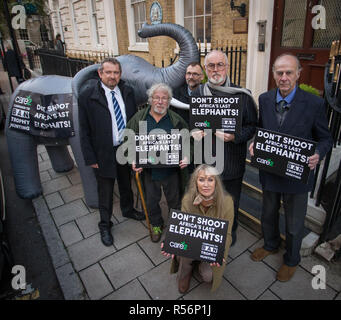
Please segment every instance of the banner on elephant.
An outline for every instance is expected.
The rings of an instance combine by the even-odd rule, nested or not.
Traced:
[[[269,130],[257,128],[254,143],[254,155],[251,159],[251,164],[259,169],[306,184],[308,182],[309,174],[312,172],[308,166],[308,158],[314,154],[316,146],[316,142],[300,138]]]
[[[227,232],[228,225],[228,221],[190,213],[185,213],[178,210],[170,209],[169,219],[164,244],[163,250],[168,253],[210,263],[214,263],[216,262],[222,265],[224,255]]]
[[[136,134],[135,137],[136,165],[136,167],[150,168],[163,167],[178,167],[181,159],[182,147],[182,140],[181,133],[178,131],[170,133],[166,133],[166,130],[161,133],[161,130],[155,130],[148,134]]]
[[[72,111],[72,94],[60,94],[44,95],[28,91],[20,90],[14,99],[13,105],[11,109],[9,124],[9,128],[23,131],[32,135],[53,138],[67,138],[75,135],[74,131]]]
[[[240,133],[242,122],[242,100],[241,95],[231,95],[224,96],[191,96],[190,103],[190,114],[189,116],[191,129],[196,128],[202,130],[204,129],[221,130],[227,133]]]

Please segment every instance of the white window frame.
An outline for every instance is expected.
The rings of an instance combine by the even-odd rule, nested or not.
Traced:
[[[73,29],[73,33],[74,37],[75,45],[79,45],[80,43],[78,32],[75,13],[74,7],[74,3],[78,1],[79,0],[70,0],[70,4],[71,20],[72,25]]]
[[[131,4],[131,0],[126,0],[126,5],[127,19],[128,29],[129,45],[128,50],[131,51],[137,51],[148,52],[149,48],[148,41],[146,42],[136,42],[135,33],[135,27],[134,12],[133,7]],[[146,11],[146,16],[147,14],[147,9]]]
[[[88,0],[89,15],[91,31],[93,46],[100,47],[101,47],[100,37],[98,27],[97,11],[96,6],[96,0]]]
[[[175,23],[180,25],[184,27],[184,0],[176,0],[174,1],[175,7]],[[205,47],[204,43],[205,42],[201,43],[201,53],[204,53],[205,51]],[[211,43],[207,42],[207,50],[210,51],[211,49]],[[177,53],[179,52],[179,48],[177,44],[177,47],[174,52]],[[211,7],[211,24],[212,22],[213,16],[212,11],[213,11]],[[212,0],[211,5],[213,5],[213,0]],[[212,29],[211,28],[211,33],[212,33]],[[212,37],[212,35],[211,34],[211,39]]]

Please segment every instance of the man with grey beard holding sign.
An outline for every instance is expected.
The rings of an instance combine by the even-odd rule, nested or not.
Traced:
[[[218,130],[214,133],[218,139],[222,140],[224,144],[224,167],[221,176],[224,185],[226,189],[231,195],[234,201],[234,221],[232,231],[232,246],[236,240],[236,231],[238,224],[238,212],[242,181],[245,170],[245,164],[247,148],[247,141],[251,139],[255,133],[257,122],[257,112],[256,105],[249,91],[239,87],[230,82],[228,75],[228,60],[226,54],[218,50],[213,50],[205,58],[204,67],[209,80],[206,84],[202,84],[193,92],[193,96],[208,96],[235,97],[237,94],[240,98],[242,107],[242,125],[240,133],[225,133]],[[197,140],[205,136],[204,130],[200,130],[193,138]],[[216,153],[216,145],[215,136],[212,139],[212,153],[214,157]],[[220,160],[216,159],[217,163]]]
[[[159,204],[162,195],[161,190],[162,188],[167,201],[168,208],[179,209],[181,201],[181,193],[179,189],[184,189],[186,183],[188,178],[187,168],[189,157],[179,158],[180,159],[178,167],[173,167],[159,168],[155,167],[143,169],[132,163],[132,167],[135,172],[142,173],[145,192],[147,209],[152,229],[151,237],[153,242],[158,242],[161,238],[164,222]],[[133,116],[127,124],[127,129],[131,129],[137,134],[143,134],[140,130],[145,124],[146,130],[145,134],[149,134],[152,132],[160,132],[161,130],[165,133],[171,133],[177,130],[188,129],[186,122],[176,113],[169,109],[171,98],[172,100],[172,91],[170,87],[163,83],[158,83],[153,85],[147,91],[149,107],[142,109]]]

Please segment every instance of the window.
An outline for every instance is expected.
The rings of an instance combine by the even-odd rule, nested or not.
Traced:
[[[42,42],[48,42],[49,40],[48,31],[45,25],[43,23],[40,27],[40,34]]]
[[[211,16],[212,18],[211,9],[211,0],[184,0],[184,27],[190,31],[196,41],[201,41],[202,43],[206,40],[209,44],[211,41]]]
[[[27,29],[19,29],[19,36],[21,40],[29,40],[29,38],[28,34]]]
[[[77,22],[75,12],[74,2],[71,0],[71,18],[73,27],[74,35],[75,44],[79,44],[79,39],[78,35]]]
[[[142,38],[138,36],[138,31],[146,21],[146,8],[145,1],[139,0],[131,0],[131,4],[133,8],[134,14],[134,23],[135,39],[136,43],[141,42],[147,42],[147,38]]]
[[[90,17],[91,15],[91,23],[93,38],[95,39],[95,43],[98,45],[100,44],[100,40],[98,28],[97,14],[96,11],[96,0],[91,0],[90,11],[91,9]]]
[[[128,26],[129,44],[128,49],[132,51],[148,51],[148,40],[144,38],[140,38],[138,35],[138,31],[146,21],[146,1],[142,0],[126,0],[127,22]]]

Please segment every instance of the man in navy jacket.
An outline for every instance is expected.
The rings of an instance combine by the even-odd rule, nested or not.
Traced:
[[[259,127],[306,139],[312,140],[317,142],[315,154],[309,158],[309,168],[314,170],[319,161],[323,159],[332,146],[332,138],[328,128],[323,99],[301,90],[297,85],[301,69],[300,63],[296,56],[289,54],[283,54],[276,59],[273,66],[273,74],[277,88],[259,96]],[[260,261],[270,254],[277,252],[280,244],[279,217],[280,200],[282,199],[285,213],[286,233],[286,251],[283,257],[284,262],[277,274],[277,279],[284,282],[290,280],[294,274],[300,261],[300,250],[303,236],[304,222],[307,209],[308,192],[312,189],[314,175],[311,173],[307,184],[282,177],[260,170],[259,174],[263,192],[263,205],[261,222],[264,239],[264,246],[255,250],[250,257],[255,261]],[[253,157],[253,142],[248,150]]]

